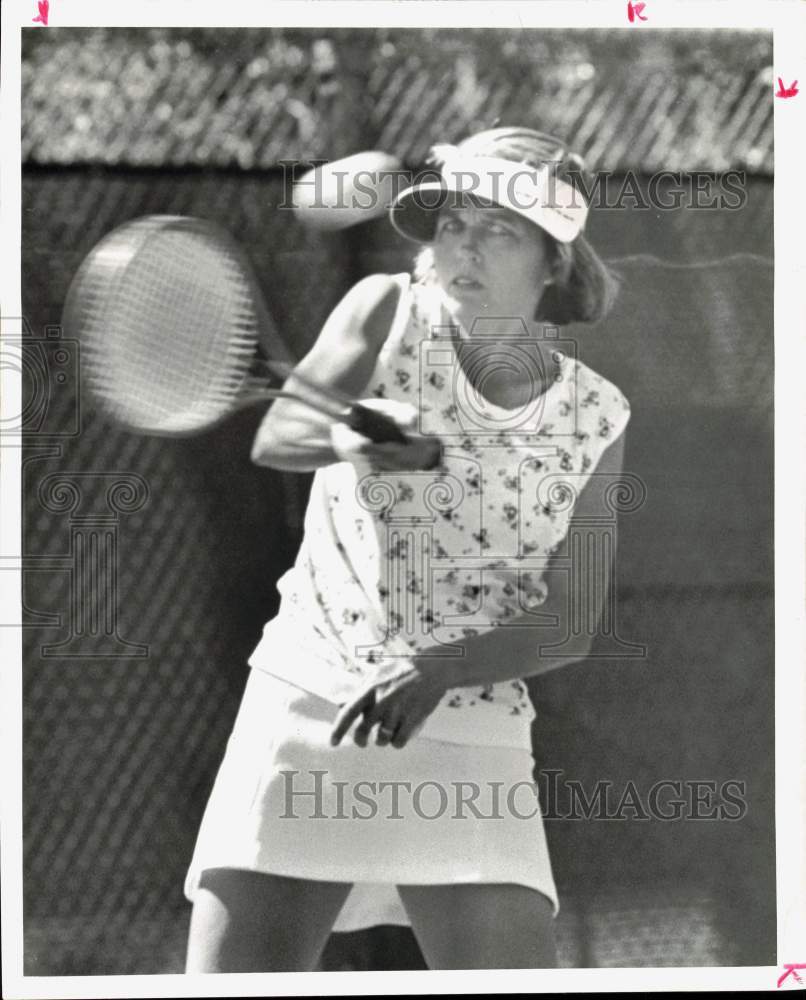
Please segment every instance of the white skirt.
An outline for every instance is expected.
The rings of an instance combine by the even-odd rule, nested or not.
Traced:
[[[338,706],[259,669],[251,670],[230,740],[204,815],[183,890],[191,902],[203,870],[218,867],[244,869],[308,879],[354,883],[333,930],[346,931],[383,923],[410,923],[396,889],[397,884],[514,883],[530,886],[549,897],[557,914],[559,908],[533,774],[534,760],[528,751],[508,747],[468,746],[415,736],[402,748],[355,745],[349,732],[338,747],[330,746],[329,737]]]

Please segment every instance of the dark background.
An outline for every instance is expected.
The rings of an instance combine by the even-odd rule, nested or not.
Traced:
[[[648,646],[646,659],[593,659],[529,682],[538,706],[535,764],[586,784],[634,782],[643,797],[657,780],[745,781],[746,814],[740,821],[546,821],[562,909],[557,926],[564,965],[770,965],[776,960],[773,768],[772,115],[771,38],[747,33],[615,32],[54,30],[23,33],[23,307],[27,323],[24,476],[24,808],[26,969],[33,975],[180,971],[189,909],[181,888],[201,815],[245,684],[247,658],[277,604],[275,581],[295,557],[310,477],[259,469],[248,458],[260,411],[244,412],[200,438],[176,441],[127,434],[103,422],[82,392],[75,349],[62,367],[45,327],[59,323],[66,289],[83,255],[115,225],[149,213],[190,213],[227,225],[254,262],[278,328],[296,355],[311,345],[330,307],[364,273],[408,269],[412,249],[382,220],[329,236],[306,231],[284,210],[281,159],[331,159],[370,147],[393,152],[416,168],[431,142],[456,140],[498,118],[563,134],[594,170],[636,171],[644,188],[653,170],[744,170],[747,200],[739,210],[643,210],[631,204],[592,212],[588,235],[623,278],[618,306],[600,328],[570,328],[582,360],[620,386],[632,403],[625,468],[646,483],[647,503],[619,521],[618,625],[622,638]],[[382,928],[332,938],[322,963],[328,968],[409,967],[421,961],[408,929]],[[114,547],[114,616],[98,625],[80,602],[100,586],[81,556],[91,535]],[[120,480],[142,495],[110,498],[109,485]]]

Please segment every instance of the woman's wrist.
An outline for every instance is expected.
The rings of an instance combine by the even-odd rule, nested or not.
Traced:
[[[432,438],[434,445],[434,458],[426,468],[426,471],[439,470],[445,471],[444,458],[444,444],[441,438],[436,436]]]
[[[439,686],[445,691],[463,685],[462,668],[466,663],[466,655],[451,655],[443,652],[430,654],[426,651],[413,657],[413,661],[417,670],[428,682]]]
[[[438,675],[447,688],[474,687],[521,679],[529,674],[542,671],[537,654],[536,641],[531,629],[517,628],[510,629],[508,640],[502,643],[500,628],[494,627],[470,638],[454,641],[447,646],[435,645],[424,650],[416,659],[423,673]],[[462,647],[460,651],[455,650],[456,646]]]

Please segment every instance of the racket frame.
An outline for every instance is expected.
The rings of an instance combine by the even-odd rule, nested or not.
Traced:
[[[191,437],[211,430],[241,409],[279,398],[291,398],[336,421],[341,421],[374,440],[407,443],[408,439],[390,417],[362,405],[339,390],[322,385],[295,370],[297,360],[279,333],[270,314],[250,260],[230,234],[217,223],[195,217],[165,214],[142,217],[117,227],[101,239],[84,258],[70,285],[63,310],[62,325],[66,331],[82,340],[81,332],[93,306],[97,310],[92,317],[96,327],[113,303],[114,292],[131,262],[153,236],[171,230],[189,233],[212,245],[233,259],[246,286],[254,320],[254,332],[242,337],[247,350],[238,352],[246,356],[250,341],[254,350],[252,366],[257,360],[275,374],[282,373],[287,379],[293,377],[304,387],[324,397],[325,402],[318,402],[286,389],[274,389],[246,367],[240,372],[233,365],[233,375],[240,374],[240,382],[225,406],[213,417],[185,428],[137,425],[112,412],[102,393],[93,391],[93,384],[105,384],[96,359],[103,356],[96,345],[84,355],[89,364],[89,388],[102,410],[116,423],[129,431],[170,438]],[[259,357],[258,348],[268,357]]]

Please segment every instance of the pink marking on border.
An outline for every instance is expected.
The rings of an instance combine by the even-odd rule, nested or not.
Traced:
[[[787,98],[796,96],[799,92],[797,86],[798,81],[796,79],[790,87],[785,87],[781,78],[778,76],[779,91],[775,93],[775,97]]]
[[[646,4],[643,2],[638,2],[633,4],[632,0],[628,0],[627,8],[628,18],[631,24],[635,21],[636,17],[643,22],[649,20],[643,16],[642,12],[645,8]]]
[[[779,978],[777,982],[777,987],[780,988],[783,982],[791,975],[794,977],[799,984],[803,985],[803,981],[796,970],[801,969],[806,969],[806,963],[801,963],[797,964],[793,963],[788,963],[783,966],[785,971]]]
[[[39,14],[31,20],[35,23],[39,22],[46,26],[48,25],[49,7],[49,0],[38,0],[38,5],[37,3]]]

